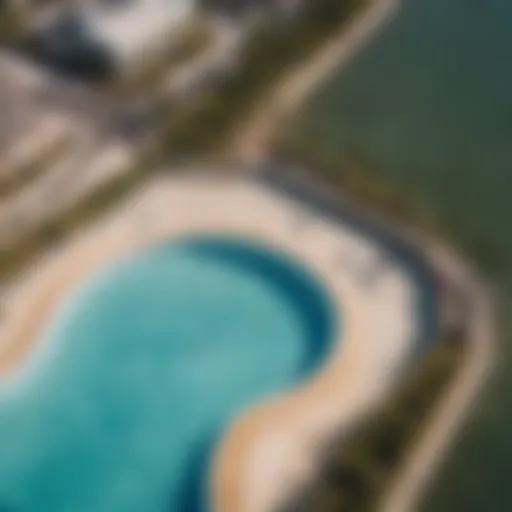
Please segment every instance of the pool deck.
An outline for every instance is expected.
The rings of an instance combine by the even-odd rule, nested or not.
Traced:
[[[188,175],[157,178],[101,221],[72,237],[49,253],[34,267],[11,284],[4,297],[3,321],[0,327],[0,372],[4,374],[7,392],[11,378],[15,382],[29,365],[20,363],[29,352],[32,360],[49,348],[34,344],[43,327],[69,290],[96,268],[152,243],[185,233],[218,232],[249,236],[289,253],[310,267],[328,286],[343,315],[343,326],[331,357],[312,379],[298,388],[267,399],[262,404],[239,417],[224,434],[215,453],[212,491],[215,509],[225,512],[261,512],[270,510],[287,500],[314,472],[326,441],[350,426],[391,391],[407,362],[420,325],[417,303],[422,292],[408,269],[392,259],[380,243],[353,227],[304,208],[303,204],[250,178],[223,179]]]

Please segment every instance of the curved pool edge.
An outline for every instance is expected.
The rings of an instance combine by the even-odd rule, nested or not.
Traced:
[[[335,356],[330,364],[313,378],[311,382],[276,400],[260,405],[235,422],[217,453],[216,510],[224,512],[248,511],[257,512],[271,510],[287,504],[316,474],[322,462],[328,442],[365,415],[386,393],[376,391],[373,396],[359,398],[359,414],[354,411],[348,421],[339,405],[339,396],[332,400],[336,385],[343,389],[347,380],[356,373],[357,361],[346,350],[337,362]],[[410,350],[404,354],[404,363],[414,363],[435,339],[438,328],[438,293],[435,270],[433,264],[408,231],[400,232],[397,227],[374,219],[362,207],[335,195],[321,184],[294,169],[280,181],[282,174],[271,168],[261,168],[254,173],[253,179],[279,196],[305,208],[307,215],[324,217],[356,231],[372,240],[396,264],[400,266],[414,285],[417,293],[411,313],[418,324],[409,338]],[[251,494],[249,487],[240,486],[239,474],[249,471],[247,461],[251,459],[254,473],[266,474],[266,479],[271,481],[274,477],[269,470],[275,465],[275,455],[284,445],[296,447],[281,454],[281,460],[291,461],[280,474],[286,477],[280,482],[269,485],[278,491],[273,494],[260,487],[262,494],[270,497],[269,502],[261,501],[253,491],[250,503],[246,497]],[[354,297],[358,294],[346,291],[351,300],[346,302],[347,316],[351,319],[350,328],[345,326],[349,339],[363,340],[367,335],[363,326],[369,320],[360,314],[365,308],[361,305],[355,305]],[[291,441],[290,425],[299,424],[302,420],[306,425],[295,441]],[[310,417],[313,411],[329,411],[313,426]],[[398,365],[396,376],[391,382],[400,380],[406,365]],[[258,460],[258,453],[267,453],[267,460]],[[232,484],[238,480],[238,487]]]
[[[283,493],[282,479],[304,479],[314,466],[315,456],[313,447],[335,428],[339,431],[346,422],[353,421],[391,385],[396,368],[401,367],[410,352],[412,325],[405,306],[416,292],[416,285],[398,269],[394,269],[379,288],[374,300],[370,301],[351,274],[336,263],[339,246],[344,244],[354,250],[360,245],[372,242],[346,230],[346,226],[330,224],[320,217],[311,216],[313,226],[300,233],[293,227],[297,216],[303,213],[298,205],[250,180],[238,180],[214,184],[209,180],[178,178],[161,178],[135,199],[130,200],[105,222],[77,235],[60,251],[50,257],[45,266],[19,285],[18,293],[13,296],[12,322],[3,326],[1,333],[5,347],[9,348],[0,359],[0,369],[12,368],[29,348],[41,325],[69,289],[77,280],[108,260],[114,260],[149,243],[169,237],[207,230],[219,230],[262,239],[296,256],[329,283],[332,294],[343,306],[345,315],[343,340],[337,340],[334,352],[326,367],[309,382],[291,394],[261,405],[235,422],[218,447],[214,476],[214,509],[256,511],[280,498],[274,493]],[[281,439],[279,429],[256,449],[262,456],[255,463],[253,446],[265,433],[256,417],[274,418],[278,424],[286,419],[288,431],[290,416],[284,418],[281,410],[289,410],[289,403],[298,412],[291,421],[298,434],[280,458],[302,468],[301,474],[290,477],[288,468],[275,465],[275,477],[257,475],[259,466],[266,464],[265,446],[273,445],[272,439]],[[318,401],[330,391],[336,390],[336,404]],[[239,446],[245,444],[243,457],[233,454],[229,446]],[[313,422],[304,421],[304,412],[310,413],[313,405],[316,409]],[[378,348],[367,343],[377,336],[382,340]],[[368,315],[374,315],[372,326],[367,321]],[[243,498],[244,506],[234,505]],[[12,343],[4,343],[9,335]]]

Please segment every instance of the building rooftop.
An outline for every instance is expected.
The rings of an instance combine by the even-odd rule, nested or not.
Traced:
[[[166,40],[172,39],[174,31],[184,24],[190,17],[195,8],[195,0],[97,0],[86,3],[81,7],[79,15],[87,31],[114,54],[115,59],[122,63],[133,58],[134,55],[143,55],[146,49],[153,49],[154,44],[161,41],[164,46]]]

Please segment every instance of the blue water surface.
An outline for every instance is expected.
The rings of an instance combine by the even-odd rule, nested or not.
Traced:
[[[112,264],[87,280],[67,299],[47,327],[39,344],[46,352],[26,362],[22,380],[3,396],[0,411],[0,505],[9,510],[24,512],[149,512],[206,510],[208,506],[208,486],[213,446],[230,422],[257,401],[292,387],[321,363],[334,339],[338,323],[331,299],[316,278],[290,258],[254,242],[207,235],[162,244]]]

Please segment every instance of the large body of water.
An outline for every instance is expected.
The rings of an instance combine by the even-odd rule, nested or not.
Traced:
[[[343,155],[356,155],[409,194],[425,209],[433,211],[470,246],[477,247],[508,302],[512,291],[512,238],[509,227],[512,211],[512,2],[508,0],[404,0],[398,18],[373,41],[313,99],[302,119],[300,134],[307,141]],[[512,511],[512,488],[509,483],[509,469],[512,462],[512,335],[511,322],[505,321],[501,351],[501,366],[473,418],[468,424],[425,504],[425,510],[440,512]]]
[[[47,327],[39,347],[23,366],[22,377],[6,385],[0,404],[0,509],[15,512],[194,512],[208,510],[210,464],[215,443],[230,422],[257,401],[292,387],[321,364],[338,332],[339,321],[329,294],[315,276],[285,255],[252,242],[219,237],[199,237],[162,244],[125,259],[91,277],[72,294]]]

